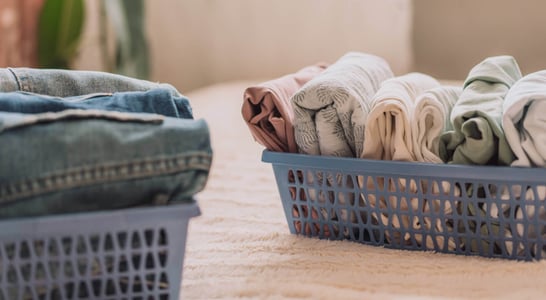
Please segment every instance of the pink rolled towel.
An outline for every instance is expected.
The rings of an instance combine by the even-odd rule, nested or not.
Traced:
[[[244,93],[244,101],[242,107],[242,115],[253,136],[256,141],[264,146],[269,150],[279,152],[288,152],[297,153],[298,149],[295,141],[293,125],[294,113],[290,99],[305,83],[312,79],[326,69],[327,63],[319,63],[315,65],[306,67],[295,73],[291,74],[247,88]]]

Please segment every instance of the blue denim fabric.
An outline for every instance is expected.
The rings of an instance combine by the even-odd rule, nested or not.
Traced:
[[[57,112],[68,109],[93,109],[126,112],[153,113],[176,118],[193,118],[190,103],[188,99],[182,96],[176,96],[172,95],[170,90],[160,88],[142,92],[102,93],[89,94],[80,96],[64,97],[55,97],[24,92],[18,92],[0,93],[0,111],[25,113],[32,114],[48,112]]]
[[[12,92],[19,91],[61,97],[66,97],[84,95],[95,93],[107,93],[137,91],[146,91],[151,89],[160,88],[167,89],[174,95],[179,96],[179,92],[172,85],[161,83],[157,83],[104,72],[49,69],[19,68],[0,68],[0,92]]]
[[[179,119],[153,114],[114,112],[99,110],[63,110],[65,111],[34,114],[0,112],[0,218],[7,218],[123,208],[140,205],[160,204],[191,201],[193,195],[204,188],[210,168],[212,155],[208,128],[204,120]]]

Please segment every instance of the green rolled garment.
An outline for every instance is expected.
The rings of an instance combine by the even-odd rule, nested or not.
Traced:
[[[464,83],[462,92],[451,113],[450,117],[454,130],[442,134],[440,141],[439,154],[444,162],[455,164],[493,165],[509,165],[515,158],[506,140],[502,127],[503,103],[506,95],[513,84],[522,77],[521,72],[514,58],[510,56],[496,56],[487,58],[471,69],[467,78]]]

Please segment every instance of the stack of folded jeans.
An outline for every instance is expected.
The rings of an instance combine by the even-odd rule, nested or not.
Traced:
[[[195,194],[203,189],[207,180],[212,160],[212,153],[208,128],[205,120],[194,120],[189,100],[183,96],[172,86],[101,72],[16,68],[0,69],[0,218],[9,218],[116,209],[138,206],[192,202]]]

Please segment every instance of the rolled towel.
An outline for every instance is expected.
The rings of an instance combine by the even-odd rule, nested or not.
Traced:
[[[543,116],[546,106],[546,69],[526,75],[513,85],[506,96],[503,106],[503,116],[502,123],[507,141],[516,157],[510,166],[521,167],[546,167],[546,121]],[[521,201],[521,205],[511,209],[515,211],[515,218],[522,220],[532,220],[536,218],[542,221],[546,219],[546,209],[541,204],[537,212],[533,204],[525,205],[524,201],[534,202],[546,200],[546,187],[540,185],[522,190],[522,186],[512,186],[511,191],[503,190],[501,198],[508,200],[513,197]],[[525,232],[524,223],[517,224],[516,228],[506,228],[506,237],[544,239],[546,234],[542,226],[535,227],[531,223]],[[526,251],[530,251],[535,256],[540,253],[541,257],[546,257],[546,248],[532,245],[530,249],[526,249],[520,244],[513,244],[507,239],[506,246],[509,254],[514,253],[524,255]],[[501,207],[502,214],[511,210],[510,206],[506,204]]]
[[[499,165],[509,165],[513,160],[513,155],[504,135],[501,122],[502,122],[503,104],[505,96],[512,85],[521,78],[521,72],[514,58],[510,56],[498,56],[488,58],[481,62],[472,69],[464,83],[463,90],[457,102],[453,108],[450,117],[454,130],[444,133],[440,139],[439,153],[443,161],[456,164]]]
[[[293,121],[294,115],[292,106],[290,99],[303,85],[323,71],[328,65],[324,63],[319,63],[315,65],[306,67],[294,73],[247,88],[244,93],[244,99],[242,107],[242,115],[245,122],[249,128],[252,135],[256,141],[264,146],[269,150],[279,152],[290,152],[294,153],[298,152],[294,136]]]
[[[514,84],[506,96],[503,107],[503,114],[502,123],[507,141],[515,156],[512,166],[525,167],[535,166],[546,167],[546,120],[543,115],[546,110],[546,70],[537,72],[533,73],[527,75]]]
[[[462,88],[457,86],[441,86],[428,90],[416,99],[415,107],[410,126],[412,132],[413,150],[416,161],[435,163],[444,163],[439,155],[439,139],[441,134],[445,132],[453,129],[450,119],[451,110],[461,94]]]
[[[355,52],[349,52],[340,58],[321,74],[304,85],[292,98],[295,116],[294,123],[295,139],[301,153],[316,155],[325,155],[355,157],[361,157],[364,135],[364,128],[370,107],[368,103],[379,87],[381,82],[393,76],[388,63],[382,58],[372,55]]]
[[[411,124],[410,120],[414,112],[416,98],[427,90],[433,88],[440,86],[439,82],[430,76],[419,73],[410,73],[405,75],[397,77],[384,81],[371,102],[371,110],[368,116],[365,128],[363,151],[362,158],[389,160],[415,161],[415,157],[413,153],[413,144],[411,134]]]

